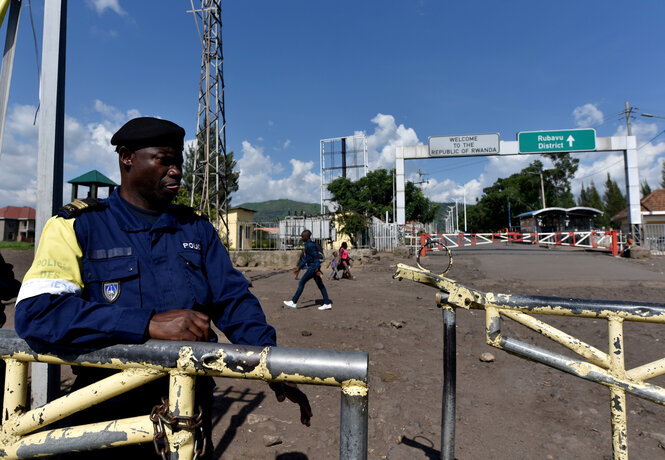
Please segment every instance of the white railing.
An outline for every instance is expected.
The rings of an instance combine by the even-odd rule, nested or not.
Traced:
[[[461,233],[443,234],[421,234],[421,245],[428,236],[433,244],[432,249],[436,250],[437,243],[453,248],[506,242],[525,243],[556,246],[571,246],[602,250],[617,251],[617,231],[587,231],[585,232],[563,232],[529,233],[508,232],[504,233],[477,233],[465,234]]]

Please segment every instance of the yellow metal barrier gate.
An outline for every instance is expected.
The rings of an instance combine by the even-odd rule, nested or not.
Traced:
[[[152,443],[158,434],[169,447],[161,453],[164,458],[189,460],[196,457],[195,426],[178,422],[191,420],[194,413],[194,389],[197,376],[211,376],[306,384],[336,386],[341,387],[340,458],[365,460],[367,456],[368,393],[367,388],[368,353],[272,347],[265,348],[225,344],[152,340],[140,345],[118,345],[96,350],[89,350],[28,344],[16,336],[14,331],[2,329],[0,333],[0,356],[7,364],[4,394],[4,405],[0,435],[0,457],[10,459],[27,458],[98,449],[145,442]],[[49,425],[75,413],[166,375],[170,379],[167,420],[176,420],[175,424],[161,423],[154,418],[155,414],[65,428],[44,429]],[[26,411],[28,364],[36,361],[54,364],[65,364],[122,370],[109,377],[59,398],[43,406]]]
[[[623,321],[665,323],[665,303],[647,303],[507,294],[486,293],[463,286],[450,279],[432,273],[424,269],[399,264],[394,275],[398,279],[408,279],[437,288],[442,292],[437,294],[438,305],[443,308],[444,324],[444,380],[442,434],[442,458],[454,460],[455,391],[455,308],[486,310],[486,339],[488,344],[523,358],[539,362],[584,379],[609,386],[614,460],[624,460],[628,458],[626,410],[626,393],[630,394],[665,406],[665,388],[646,382],[665,373],[665,358],[631,369],[625,369],[623,339]],[[602,351],[532,316],[534,314],[603,319],[607,321],[609,338],[608,352]],[[511,319],[571,350],[584,359],[575,359],[502,335],[501,324],[502,316]]]

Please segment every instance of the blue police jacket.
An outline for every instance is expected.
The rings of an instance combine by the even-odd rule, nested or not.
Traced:
[[[304,255],[297,266],[301,269],[305,267],[311,269],[320,268],[320,262],[317,248],[315,243],[310,240],[308,240],[305,244],[303,249]]]
[[[195,214],[190,207],[171,206],[152,225],[134,215],[115,190],[109,198],[69,216],[61,211],[45,225],[32,266],[26,274],[16,303],[15,328],[20,337],[56,344],[78,344],[94,346],[115,343],[139,343],[147,339],[148,324],[153,315],[175,309],[194,309],[207,314],[232,343],[270,347],[276,344],[275,330],[267,322],[257,298],[249,291],[247,279],[233,267],[229,257],[214,228],[208,220]]]

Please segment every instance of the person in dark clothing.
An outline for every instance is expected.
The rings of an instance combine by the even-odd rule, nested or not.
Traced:
[[[0,300],[7,301],[17,296],[21,286],[21,282],[16,279],[13,270],[13,265],[5,262],[4,258],[0,254]],[[6,318],[2,318],[2,325],[4,325]]]
[[[190,207],[171,205],[179,189],[182,176],[184,129],[170,121],[148,117],[129,120],[110,140],[117,150],[122,184],[105,200],[77,200],[65,206],[45,224],[33,264],[26,274],[17,301],[15,320],[16,331],[24,339],[56,344],[100,347],[120,343],[141,343],[149,339],[188,341],[217,341],[211,321],[234,343],[259,346],[276,346],[276,332],[267,322],[258,300],[249,290],[247,280],[233,266],[216,230],[206,218]],[[167,381],[162,379],[154,385],[121,395],[108,406],[114,417],[129,416],[125,410],[146,413],[166,394]],[[309,426],[312,413],[306,395],[294,385],[271,383],[278,400],[288,399],[300,405],[301,423]],[[197,404],[204,403],[204,418],[210,419],[213,384],[211,378],[198,378]],[[110,374],[105,370],[77,367],[75,390]],[[109,450],[113,457],[139,451],[123,447],[122,452]],[[151,443],[144,451],[130,458],[144,458],[153,448]],[[97,414],[109,415],[97,408]],[[101,458],[102,450],[94,458]]]
[[[0,254],[0,300],[4,301],[8,301],[17,296],[21,286],[21,282],[16,279],[13,270],[13,265],[5,262],[4,258]],[[4,360],[0,360],[0,388],[4,388],[6,366]],[[5,304],[0,304],[2,307],[0,310],[0,328],[6,323]],[[4,402],[0,401],[0,409],[1,411]]]
[[[317,247],[315,243],[311,241],[311,231],[305,230],[301,233],[301,237],[305,244],[303,250],[304,257],[302,257],[298,265],[293,272],[297,277],[302,268],[307,268],[307,270],[300,280],[296,292],[291,300],[283,302],[285,306],[292,308],[297,308],[297,302],[301,295],[307,282],[313,278],[316,284],[323,296],[323,304],[317,308],[320,310],[328,310],[332,309],[332,305],[327,293],[325,286],[322,280],[322,275],[320,270],[321,266]]]

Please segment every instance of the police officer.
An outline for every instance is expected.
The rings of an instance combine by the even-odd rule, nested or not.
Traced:
[[[33,264],[26,274],[16,303],[15,329],[23,339],[58,344],[98,347],[118,343],[141,343],[150,338],[192,341],[215,341],[211,320],[233,343],[260,346],[276,346],[276,331],[267,322],[258,300],[250,291],[243,275],[233,268],[227,253],[213,226],[190,208],[171,204],[179,190],[182,174],[184,129],[170,121],[149,117],[131,119],[115,133],[111,141],[117,150],[122,184],[105,200],[77,200],[64,207],[46,223]],[[293,385],[270,384],[280,402],[287,398],[300,405],[301,422],[309,427],[312,413],[306,396]],[[90,368],[76,368],[79,373],[76,388],[92,382],[97,375]]]

